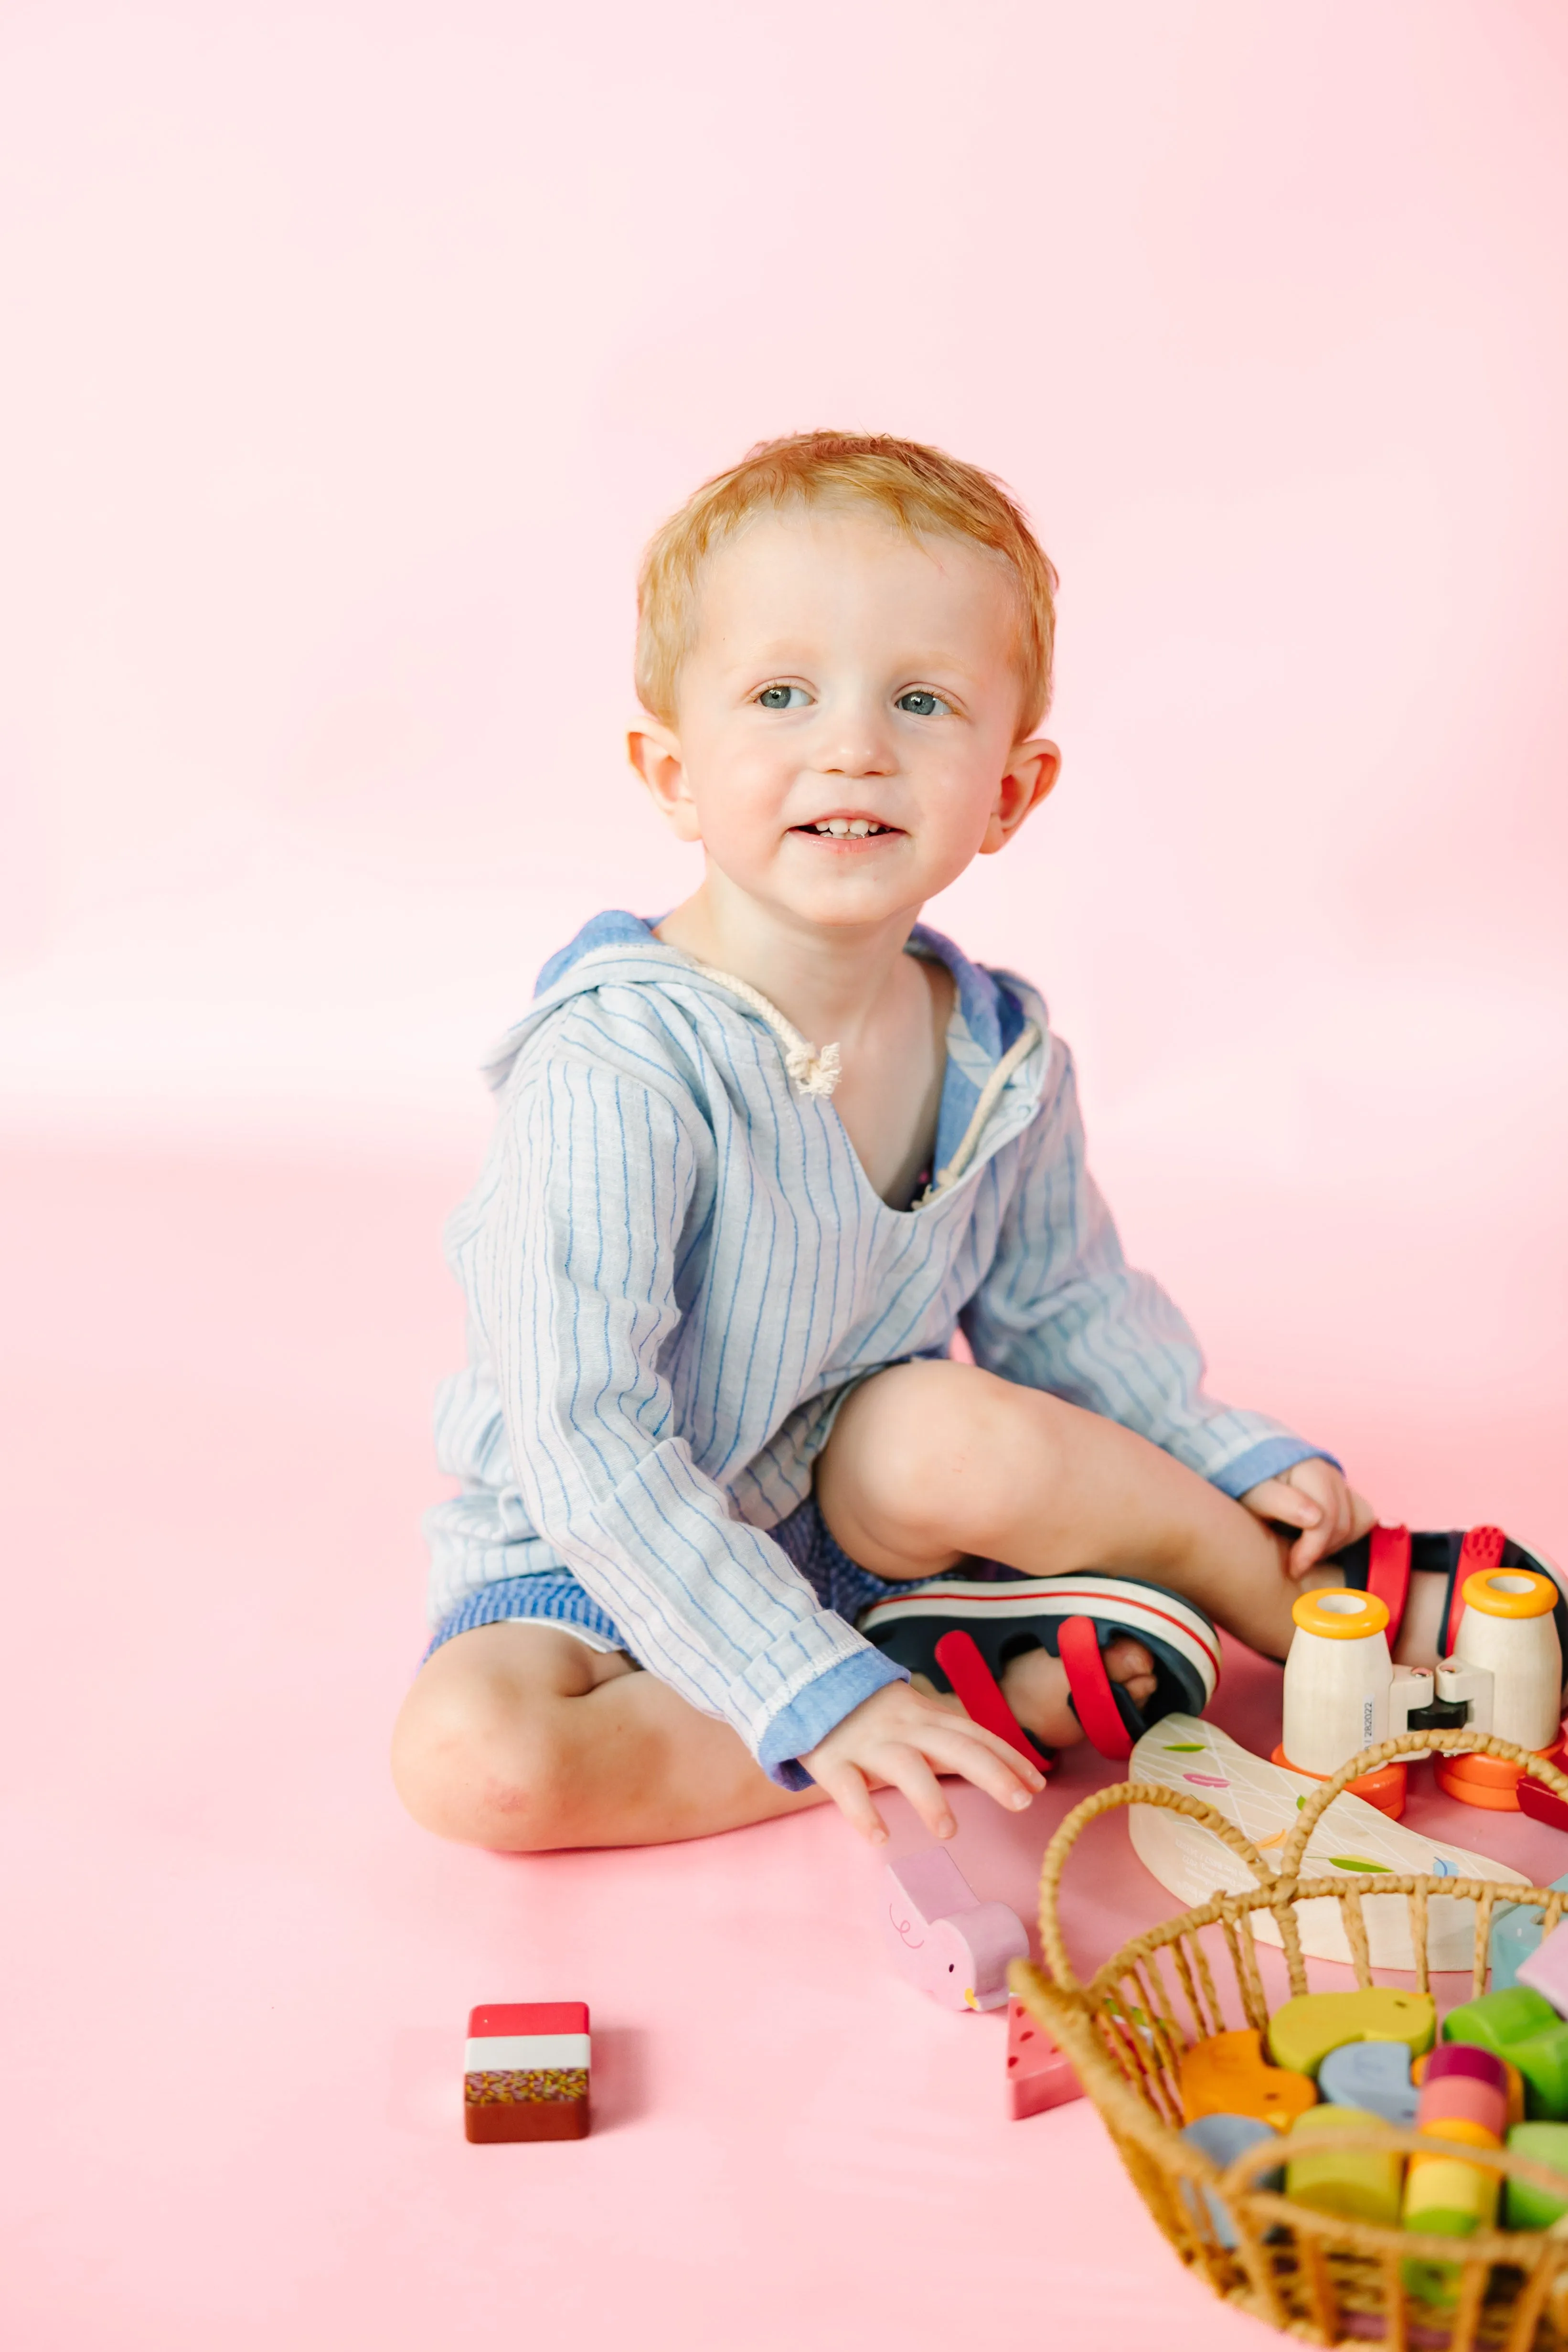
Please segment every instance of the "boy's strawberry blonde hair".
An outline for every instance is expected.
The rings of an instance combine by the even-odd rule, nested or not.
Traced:
[[[698,576],[705,559],[752,515],[795,506],[862,504],[879,510],[911,537],[931,532],[970,541],[1001,557],[1016,583],[1018,611],[1016,654],[1020,677],[1020,737],[1027,736],[1050,707],[1057,574],[1019,507],[998,479],[934,447],[889,436],[816,431],[757,445],[739,464],[711,478],[655,533],[645,551],[639,577],[635,688],[645,709],[667,725],[674,725],[678,676],[695,633]]]

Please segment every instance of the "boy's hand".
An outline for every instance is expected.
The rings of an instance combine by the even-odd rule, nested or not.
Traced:
[[[1342,1473],[1327,1460],[1316,1456],[1295,1464],[1279,1477],[1266,1479],[1240,1496],[1243,1506],[1261,1518],[1304,1530],[1290,1549],[1287,1560],[1288,1573],[1297,1580],[1325,1558],[1368,1532],[1375,1522],[1376,1512],[1366,1500],[1349,1486]]]
[[[901,1683],[882,1687],[856,1707],[800,1761],[854,1827],[874,1845],[887,1842],[888,1831],[869,1793],[869,1783],[886,1783],[901,1790],[928,1830],[938,1839],[951,1838],[957,1825],[936,1776],[940,1772],[959,1774],[1010,1810],[1021,1810],[1045,1787],[1044,1777],[1019,1753],[963,1715]]]

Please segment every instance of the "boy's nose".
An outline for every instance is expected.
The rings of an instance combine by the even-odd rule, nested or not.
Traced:
[[[864,715],[852,718],[839,715],[825,725],[812,763],[822,775],[838,774],[855,777],[892,772],[896,764],[887,731]]]

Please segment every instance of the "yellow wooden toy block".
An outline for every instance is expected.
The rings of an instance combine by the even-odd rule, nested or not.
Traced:
[[[1362,1990],[1304,1994],[1289,2000],[1272,2016],[1269,2031],[1269,2053],[1276,2065],[1315,2078],[1322,2060],[1336,2048],[1349,2042],[1367,2041],[1400,2042],[1416,2056],[1433,2047],[1436,2031],[1436,2006],[1429,1994],[1377,1988]]]
[[[1179,2079],[1185,2121],[1190,2123],[1207,2115],[1228,2114],[1254,2117],[1284,2131],[1301,2112],[1317,2104],[1316,2087],[1301,2074],[1270,2066],[1265,2060],[1259,2033],[1249,2029],[1223,2032],[1202,2041],[1185,2053],[1180,2060]]]
[[[1322,2211],[1336,2213],[1380,2226],[1396,2226],[1400,2222],[1404,2162],[1398,2151],[1337,2149],[1314,2153],[1301,2145],[1328,2131],[1340,2131],[1360,2124],[1380,2132],[1387,2129],[1384,2119],[1364,2111],[1323,2104],[1298,2116],[1287,2137],[1291,2157],[1286,2168],[1287,2196]]]

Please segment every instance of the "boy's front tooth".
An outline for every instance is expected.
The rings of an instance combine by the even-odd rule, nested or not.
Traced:
[[[841,837],[847,835],[851,829],[849,822],[841,819],[836,819],[828,822],[827,830],[835,837]]]
[[[872,829],[868,821],[857,820],[850,823],[848,828],[849,833],[854,837],[866,837]]]

